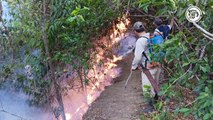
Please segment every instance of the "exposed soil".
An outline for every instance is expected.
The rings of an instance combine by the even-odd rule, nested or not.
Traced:
[[[131,63],[132,61],[133,55],[131,54],[126,58],[118,63],[119,67],[122,67],[122,72],[119,78],[114,79],[114,84],[106,88],[106,90],[102,92],[102,93],[99,98],[95,100],[89,108],[87,112],[83,117],[83,120],[139,120],[141,112],[142,112],[142,107],[145,103],[142,96],[141,82],[140,71],[134,71],[126,89],[124,87],[126,80],[127,79],[130,72]]]

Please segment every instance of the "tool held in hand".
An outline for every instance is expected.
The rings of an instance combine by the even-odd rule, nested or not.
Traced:
[[[127,86],[128,82],[130,79],[132,75],[132,72],[134,71],[131,71],[127,79],[125,85],[125,89]]]
[[[145,69],[141,63],[140,65],[142,68],[142,70],[149,80],[154,89],[154,90],[157,94],[158,92],[159,94],[160,88],[157,83],[156,79],[154,79],[150,72],[146,67]]]

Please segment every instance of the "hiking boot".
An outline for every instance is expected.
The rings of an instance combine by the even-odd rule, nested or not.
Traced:
[[[155,101],[159,100],[159,96],[156,94],[155,93],[154,100]]]
[[[144,114],[145,113],[149,113],[154,111],[154,106],[153,105],[151,106],[152,105],[147,105],[145,109],[143,109]]]
[[[154,111],[153,100],[149,100],[147,105],[143,111],[145,113],[149,113]]]

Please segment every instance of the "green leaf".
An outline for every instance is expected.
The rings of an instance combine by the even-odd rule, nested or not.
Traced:
[[[211,114],[209,113],[208,113],[204,115],[203,120],[209,120],[211,118]]]
[[[180,112],[184,113],[184,117],[188,116],[190,114],[191,110],[187,108],[183,108],[179,110],[181,111]]]
[[[205,92],[209,92],[209,88],[207,87],[205,87]]]
[[[197,99],[200,100],[200,99],[204,99],[206,96],[206,94],[205,93],[201,93]]]
[[[145,90],[146,89],[150,89],[152,87],[149,85],[144,85]]]
[[[211,100],[207,99],[205,103],[204,103],[202,107],[204,108],[208,108],[206,107],[211,106]]]
[[[188,108],[182,108],[178,111],[182,113],[189,112],[191,110]]]
[[[158,107],[158,111],[162,109],[163,103],[164,102],[160,102]]]
[[[204,67],[200,66],[200,70],[201,70],[205,73],[209,71]]]
[[[184,67],[190,64],[191,63],[186,62],[188,63],[185,63],[181,66]]]
[[[164,91],[161,91],[157,94],[160,96],[162,96],[164,93]]]

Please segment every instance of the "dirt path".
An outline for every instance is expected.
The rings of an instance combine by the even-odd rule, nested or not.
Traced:
[[[133,55],[129,55],[129,57],[119,63],[119,67],[120,65],[122,67],[122,71],[121,76],[115,79],[115,83],[112,85],[106,88],[106,89],[95,102],[94,101],[85,115],[84,114],[83,120],[139,120],[139,116],[141,113],[142,109],[142,105],[144,104],[142,96],[140,72],[138,71],[133,73],[132,76],[131,80],[130,80],[126,89],[124,89],[125,82],[129,74],[131,62],[133,57]]]

